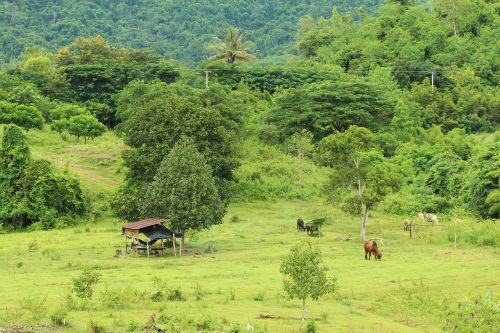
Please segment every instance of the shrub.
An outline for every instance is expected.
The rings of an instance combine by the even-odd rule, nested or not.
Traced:
[[[93,295],[93,289],[94,285],[98,283],[100,279],[101,274],[99,272],[89,269],[85,269],[82,273],[80,277],[73,279],[73,290],[79,298],[86,299],[90,300]]]
[[[172,301],[186,301],[186,298],[184,297],[180,288],[177,288],[169,290],[167,296],[166,295],[167,300]]]
[[[202,287],[199,284],[194,286],[194,291],[197,302],[198,301],[202,300],[203,297],[205,293],[204,292]]]
[[[259,291],[255,296],[254,294],[253,300],[256,301],[264,301],[266,292],[261,290],[262,291]]]
[[[139,324],[135,321],[131,321],[133,322],[130,322],[127,328],[127,332],[135,332],[139,331]]]
[[[457,238],[457,242],[461,242],[468,243],[475,246],[490,246],[494,247],[498,246],[498,241],[500,238],[500,228],[497,224],[492,221],[484,221],[471,224],[456,224],[451,227],[448,231],[448,239],[451,243],[455,241],[455,234]]]
[[[59,308],[51,314],[50,318],[53,325],[56,326],[67,326],[68,324],[66,319],[67,315],[67,311],[65,309],[61,308]]]
[[[101,303],[106,306],[115,309],[123,308],[127,300],[127,296],[125,291],[118,288],[108,288],[108,286],[105,286],[104,290],[101,297]]]
[[[317,331],[316,324],[314,320],[308,320],[305,327],[304,332],[305,333],[316,333]]]
[[[151,299],[154,302],[161,302],[164,298],[164,294],[163,290],[157,290],[152,294]]]
[[[33,296],[23,298],[20,303],[22,309],[27,310],[31,314],[32,318],[35,322],[38,322],[45,317],[46,311],[46,305],[47,297],[39,295]]]
[[[475,299],[460,303],[455,307],[447,310],[445,317],[445,323],[443,329],[448,332],[466,333],[467,332],[481,332],[485,333],[494,332],[500,327],[499,305],[498,301],[493,297],[493,293],[489,291],[484,299],[480,297],[476,297]]]

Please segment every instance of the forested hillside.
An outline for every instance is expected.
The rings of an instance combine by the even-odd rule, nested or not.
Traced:
[[[500,2],[493,0],[392,0],[373,9],[379,1],[361,1],[367,8],[353,8],[357,2],[329,1],[222,1],[98,0],[56,0],[50,1],[0,1],[0,95],[0,267],[5,278],[0,288],[0,332],[303,332],[496,332],[500,324],[499,300],[500,188]]]
[[[305,1],[297,0],[271,1],[259,0],[255,1],[233,0],[226,1],[146,0],[123,1],[117,0],[84,0],[80,1],[66,0],[57,1],[35,0],[11,0],[0,3],[0,63],[6,62],[13,56],[18,56],[25,47],[34,45],[47,48],[53,51],[71,42],[75,37],[102,35],[111,43],[137,48],[149,47],[165,56],[187,64],[206,58],[210,54],[206,47],[212,36],[217,34],[231,25],[240,27],[256,45],[256,53],[259,57],[293,51],[293,42],[298,20],[301,16],[309,14],[316,18],[330,15],[333,5],[340,11],[351,11],[358,6],[362,6],[371,13],[384,0],[315,0]]]

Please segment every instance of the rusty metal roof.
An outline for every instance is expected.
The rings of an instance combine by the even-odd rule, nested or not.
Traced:
[[[122,227],[122,230],[128,229],[129,230],[138,230],[154,225],[164,224],[165,220],[160,218],[149,218],[143,220],[127,224]]]

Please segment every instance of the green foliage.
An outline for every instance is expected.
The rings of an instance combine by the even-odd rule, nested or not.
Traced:
[[[372,132],[362,127],[352,126],[343,133],[332,134],[320,141],[318,157],[323,163],[332,167],[333,171],[328,189],[329,195],[334,201],[341,203],[343,208],[349,212],[357,212],[361,219],[361,240],[365,239],[366,226],[369,211],[382,201],[388,194],[399,189],[402,181],[398,168],[392,161],[384,157],[375,141],[375,137]]]
[[[493,291],[488,291],[486,297],[477,297],[471,300],[459,303],[457,307],[451,308],[447,312],[443,329],[447,331],[460,333],[471,332],[479,332],[492,333],[496,331],[500,324],[500,312],[498,300],[493,295]]]
[[[93,139],[104,134],[107,128],[103,124],[99,122],[97,118],[84,108],[80,106],[72,104],[61,104],[50,111],[50,116],[52,120],[51,129],[60,133],[66,132],[77,137],[78,141],[80,137],[84,137],[85,144],[89,138]]]
[[[317,331],[317,329],[316,324],[314,320],[308,320],[304,329],[304,333],[316,333]]]
[[[303,309],[302,318],[304,321],[305,301],[309,298],[316,301],[323,295],[334,292],[336,288],[336,278],[331,278],[326,275],[327,268],[322,263],[321,254],[318,248],[312,245],[310,241],[303,241],[291,249],[289,254],[281,260],[280,272],[284,275],[283,285],[284,290],[289,297],[298,299],[302,301]]]
[[[85,269],[79,277],[73,279],[73,290],[78,297],[87,300],[91,300],[93,295],[94,287],[99,281],[102,275],[98,272],[90,269]]]
[[[301,87],[288,90],[281,95],[277,97],[276,107],[270,117],[270,121],[278,126],[284,136],[288,136],[303,129],[310,131],[314,136],[315,140],[319,140],[328,135],[338,131],[346,131],[352,124],[373,129],[380,127],[384,121],[390,119],[392,108],[389,101],[385,100],[383,94],[372,84],[353,78],[343,77],[335,81],[327,81],[305,85]]]
[[[117,213],[128,219],[134,219],[141,215],[139,208],[142,204],[147,183],[151,183],[162,161],[177,142],[183,137],[191,138],[198,151],[203,154],[212,171],[219,194],[225,203],[229,197],[229,182],[233,180],[233,171],[238,164],[235,154],[234,146],[244,113],[249,112],[253,96],[238,89],[233,92],[216,85],[207,90],[193,88],[180,84],[167,85],[162,83],[147,85],[137,82],[120,95],[119,117],[126,120],[122,126],[125,143],[132,147],[123,154],[125,164],[129,169],[125,183],[115,198]],[[143,97],[140,91],[147,91]],[[129,100],[132,105],[125,105]]]
[[[2,188],[0,195],[0,221],[7,225],[11,225],[21,228],[37,222],[44,228],[50,228],[75,223],[76,216],[82,216],[85,212],[85,201],[78,181],[66,173],[60,173],[46,160],[32,160],[26,137],[18,126],[7,126],[4,130],[2,145],[0,152],[0,184]]]
[[[227,32],[221,33],[222,39],[214,37],[210,48],[213,53],[212,59],[222,59],[231,64],[237,61],[252,61],[256,60],[256,57],[250,53],[250,49],[253,47],[254,43],[246,40],[246,36],[242,33],[240,33],[238,28],[230,27]]]
[[[496,142],[485,146],[481,149],[478,154],[473,157],[468,164],[464,173],[463,190],[463,199],[468,207],[480,216],[498,218],[500,215],[500,197],[499,193],[500,165],[500,143]]]
[[[282,89],[295,88],[307,83],[313,83],[328,80],[334,81],[338,79],[340,70],[339,67],[310,65],[306,66],[257,66],[253,66],[226,68],[221,69],[219,64],[211,64],[218,70],[212,74],[217,82],[234,87],[236,87],[242,79],[249,87],[273,93]],[[209,63],[206,68],[212,68]]]
[[[168,217],[170,226],[177,231],[185,232],[189,230],[201,230],[210,228],[212,225],[222,223],[222,219],[225,213],[225,208],[219,196],[211,170],[202,154],[197,151],[192,141],[183,140],[176,144],[162,162],[154,179],[148,189],[148,197],[145,204],[144,216],[157,216]]]
[[[42,113],[35,108],[37,107],[16,104],[4,101],[0,101],[0,124],[14,124],[19,126],[27,130],[35,128],[42,128],[44,123],[44,119]]]
[[[124,3],[118,0],[111,0],[104,2],[85,0],[75,4],[71,1],[67,0],[51,4],[38,0],[30,3],[4,2],[0,8],[0,43],[3,47],[0,53],[0,63],[8,62],[13,56],[18,56],[26,46],[37,45],[53,50],[65,45],[71,40],[81,36],[93,36],[101,34],[113,43],[139,48],[149,47],[163,55],[188,63],[207,58],[210,54],[207,46],[211,37],[235,24],[242,28],[256,44],[256,52],[259,57],[293,51],[293,40],[297,20],[306,13],[315,17],[328,16],[333,5],[343,11],[349,11],[361,5],[371,13],[382,2],[378,0],[358,0],[350,2],[335,0],[270,2],[261,0],[251,3],[241,0],[222,1],[217,0],[206,3],[193,2],[187,3],[167,2],[160,0],[142,0]],[[114,53],[101,42],[97,47],[81,41],[77,52],[70,50],[69,55],[86,59]],[[174,13],[169,19],[165,19],[165,13]],[[95,52],[81,55],[80,50]]]
[[[497,5],[489,1],[443,1],[432,3],[433,11],[426,2],[391,1],[381,6],[379,15],[371,17],[361,11],[356,14],[342,14],[334,10],[330,18],[316,20],[307,16],[300,20],[297,36],[297,48],[309,62],[340,66],[346,72],[367,79],[382,68],[392,72],[391,78],[383,83],[386,89],[395,92],[396,100],[400,98],[392,124],[399,127],[399,136],[408,137],[420,126],[428,128],[438,124],[446,131],[459,127],[471,132],[490,130],[498,123],[499,112],[498,75],[499,69],[494,50],[498,50],[494,35],[499,33]],[[410,94],[402,94],[391,84],[395,82]],[[415,117],[407,117],[413,112]],[[382,83],[379,77],[376,82]]]

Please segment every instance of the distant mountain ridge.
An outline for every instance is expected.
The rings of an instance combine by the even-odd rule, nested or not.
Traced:
[[[34,45],[44,47],[53,51],[68,44],[77,37],[84,36],[103,35],[111,44],[139,48],[146,47],[151,48],[163,55],[187,64],[204,59],[208,56],[207,46],[213,36],[230,26],[236,26],[246,33],[250,39],[256,43],[255,52],[260,57],[294,52],[294,38],[299,18],[307,14],[317,18],[321,16],[330,17],[333,6],[342,12],[348,12],[361,5],[367,12],[373,12],[385,0],[256,0],[252,1],[240,0],[206,0],[202,1],[170,0],[8,0],[0,3],[0,63],[8,62],[12,57],[19,56],[25,47]]]

